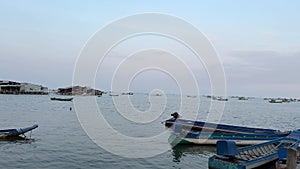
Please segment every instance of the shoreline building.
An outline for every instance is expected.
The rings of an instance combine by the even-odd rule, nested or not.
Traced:
[[[64,95],[73,95],[90,96],[101,96],[103,93],[103,91],[98,90],[90,88],[90,87],[73,86],[65,88],[58,88],[57,94]]]
[[[28,83],[23,83],[11,81],[5,80],[0,80],[0,94],[24,94],[41,95],[46,95],[50,92],[48,92],[48,88],[41,85],[39,85]]]

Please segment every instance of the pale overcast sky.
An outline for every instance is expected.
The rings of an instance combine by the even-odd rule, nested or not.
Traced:
[[[216,49],[223,64],[226,76],[227,88],[228,95],[300,97],[300,79],[298,74],[300,70],[300,1],[294,0],[268,0],[238,1],[224,0],[192,1],[156,0],[147,2],[143,1],[79,1],[67,0],[63,1],[55,0],[14,0],[10,1],[0,0],[0,79],[14,80],[24,82],[30,82],[44,85],[52,88],[71,86],[74,67],[77,58],[83,46],[94,33],[111,22],[123,17],[135,14],[149,12],[168,14],[181,18],[192,24],[208,37]],[[173,79],[165,74],[154,72],[147,72],[142,76],[135,78],[130,88],[134,91],[148,91],[154,88],[161,88],[170,94],[179,92]],[[107,64],[99,68],[100,72],[97,77],[96,87],[105,90],[109,90],[113,65],[118,63],[118,57],[124,54],[119,50],[106,60]],[[189,54],[181,49],[182,57],[189,65],[194,73],[200,86],[200,94],[210,94],[209,81],[202,66],[198,67],[186,58]],[[120,45],[119,49],[130,47],[130,42],[126,45]],[[162,45],[165,40],[161,39]]]

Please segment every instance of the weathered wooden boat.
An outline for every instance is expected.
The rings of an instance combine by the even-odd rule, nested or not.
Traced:
[[[15,137],[17,137],[26,133],[27,132],[31,131],[37,128],[39,126],[35,124],[36,125],[34,125],[30,127],[23,128],[17,129],[8,129],[0,130],[0,139],[5,139]]]
[[[283,148],[298,147],[300,142],[298,137],[286,137],[277,139],[267,142],[250,146],[237,149],[235,142],[231,141],[224,140],[218,141],[217,146],[217,154],[209,158],[209,169],[249,169],[261,167],[270,163],[276,164],[274,163],[278,158],[278,150]]]
[[[297,147],[283,148],[278,150],[278,160],[276,162],[276,169],[300,169],[300,148],[299,146]]]
[[[211,100],[224,101],[229,101],[227,100],[229,99],[225,98],[219,96],[217,97],[215,96],[210,97],[213,99]],[[209,98],[209,97],[208,96],[208,98]]]
[[[119,96],[119,94],[111,94],[113,93],[109,94],[109,96]]]
[[[237,145],[250,145],[257,144],[269,141],[275,139],[282,138],[287,136],[292,132],[286,132],[274,131],[272,132],[268,130],[265,131],[267,132],[262,132],[263,130],[257,132],[254,130],[251,132],[244,129],[244,127],[240,127],[241,130],[237,130],[239,129],[239,127],[235,128],[227,128],[225,131],[224,129],[220,130],[215,130],[217,131],[203,129],[200,131],[191,131],[183,129],[181,123],[176,123],[174,126],[173,130],[170,135],[168,140],[171,145],[184,144],[191,144],[210,145],[214,145],[220,140],[230,140],[235,141]]]
[[[249,98],[247,97],[238,97],[238,100],[249,100]]]
[[[50,98],[51,100],[62,101],[72,101],[74,99],[72,98],[58,98],[52,97],[54,98]]]
[[[218,101],[228,101],[228,99],[226,98],[217,98]]]
[[[124,92],[126,93],[121,93],[121,95],[133,95],[133,92]]]
[[[269,100],[269,103],[283,103],[283,100],[281,99],[273,99]]]
[[[300,169],[300,145],[298,144],[299,145],[292,146],[288,148],[282,148],[278,150],[278,159],[276,162],[276,169]],[[299,130],[297,131],[293,131],[293,133],[291,135],[295,138],[300,138],[300,132]]]
[[[215,132],[227,133],[244,134],[253,134],[262,135],[271,134],[282,136],[286,136],[290,134],[290,131],[283,132],[277,131],[279,130],[260,128],[248,127],[232,125],[223,124],[209,123],[201,121],[196,121],[181,119],[173,118],[165,121],[165,126],[170,127],[174,125],[175,123],[177,124],[181,124],[183,129],[195,131]]]

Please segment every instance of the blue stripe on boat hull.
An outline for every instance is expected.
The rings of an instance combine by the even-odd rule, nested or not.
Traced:
[[[178,123],[182,124],[184,128],[193,129],[191,130],[200,131],[205,130],[206,132],[213,131],[226,133],[227,132],[233,133],[250,134],[254,134],[252,133],[264,135],[274,134],[278,135],[279,134],[287,136],[289,133],[290,135],[290,131],[285,132],[281,132],[277,130],[260,128],[247,127],[231,125],[221,124],[210,123],[199,121],[195,121],[182,119],[172,120],[174,119],[170,119],[165,121],[165,125],[169,127],[176,123]]]
[[[185,135],[181,133],[176,133],[172,132],[170,135],[169,139],[169,143],[174,144],[190,144],[211,145],[215,145],[218,140],[230,140],[235,141],[237,145],[250,145],[257,144],[261,143],[280,138],[284,137],[280,135],[276,136],[267,136],[252,134],[238,134],[230,133],[232,134],[216,132],[215,133],[207,132],[190,132],[186,135]]]
[[[173,145],[182,144],[190,144],[207,145],[214,145],[220,140],[225,140],[225,139],[214,139],[208,138],[210,139],[205,138],[199,139],[191,138],[187,138],[176,136],[173,134],[171,134],[169,138],[169,143]],[[254,140],[245,139],[243,140],[235,138],[233,140],[233,138],[229,140],[231,140],[235,141],[237,145],[243,146],[257,144],[269,141],[269,140],[264,139],[256,140],[252,139]]]

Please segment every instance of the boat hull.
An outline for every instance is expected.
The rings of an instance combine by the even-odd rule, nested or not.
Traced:
[[[222,125],[214,126],[218,129],[214,130],[208,130],[208,128],[213,126],[210,122],[207,127],[205,123],[201,131],[196,131],[190,130],[185,128],[185,123],[179,123],[174,123],[173,130],[170,135],[169,140],[170,144],[194,144],[207,145],[205,144],[214,145],[219,140],[230,140],[234,141],[239,145],[251,145],[261,143],[272,140],[288,136],[292,132],[280,132],[275,130],[255,128],[242,127],[238,126]]]
[[[237,145],[242,146],[252,145],[257,144],[263,143],[274,139],[281,138],[279,137],[269,137],[245,135],[244,136],[240,135],[228,135],[225,137],[220,133],[214,133],[200,134],[196,136],[193,138],[189,136],[184,136],[179,134],[173,133],[171,133],[168,140],[171,145],[183,144],[187,144],[206,145],[216,145],[217,141],[222,140],[230,140],[235,141]]]
[[[281,132],[277,130],[260,128],[247,127],[231,125],[221,124],[209,123],[200,121],[196,121],[181,119],[173,120],[175,119],[170,119],[165,121],[165,126],[170,127],[174,125],[179,123],[181,124],[183,129],[188,130],[197,131],[214,132],[227,133],[246,134],[266,135],[277,135],[286,136],[290,134],[290,131],[282,132]]]
[[[278,153],[277,153],[280,148],[286,148],[290,147],[297,146],[299,145],[299,141],[298,139],[290,138],[279,138],[281,139],[277,139],[263,143],[241,148],[238,149],[235,155],[231,156],[225,155],[223,154],[215,155],[209,158],[209,168],[212,169],[247,169],[261,167],[265,165],[270,163],[274,164],[275,162],[278,158]],[[223,147],[218,147],[218,144],[216,149],[221,148],[223,149]],[[232,147],[229,148],[232,149]]]
[[[37,128],[39,126],[35,124],[36,125],[34,125],[30,127],[23,128],[17,129],[10,129],[0,130],[0,139],[4,139],[13,137],[17,137],[28,132],[33,130]]]
[[[63,101],[72,101],[74,99],[72,98],[50,98],[50,100]]]

